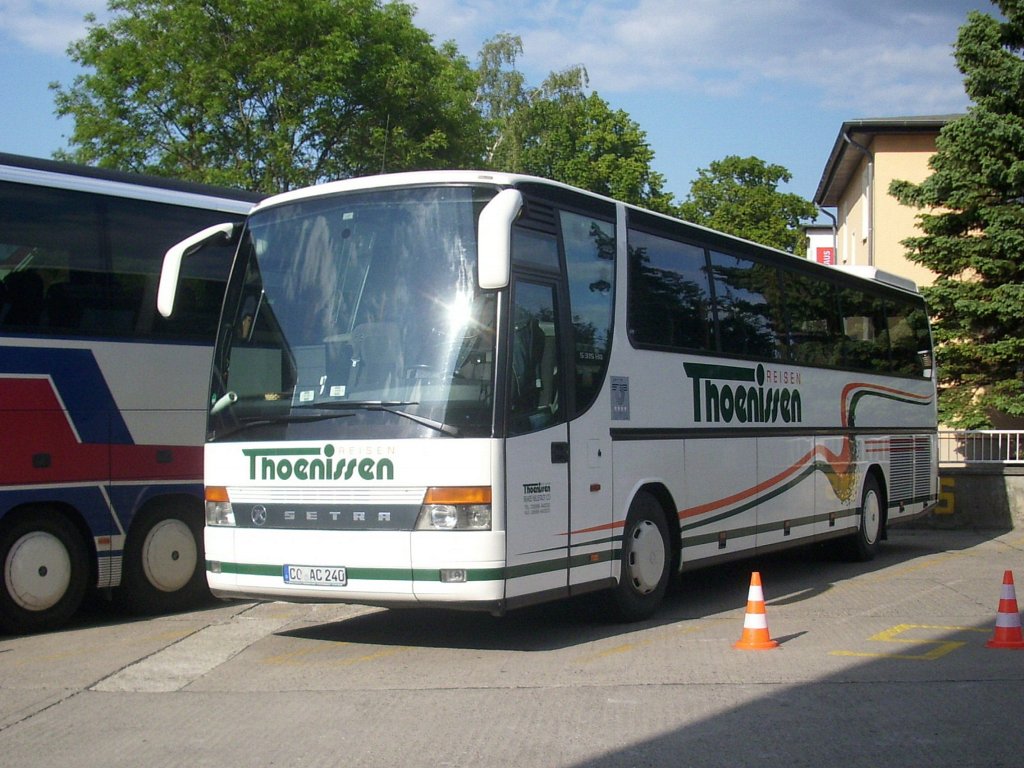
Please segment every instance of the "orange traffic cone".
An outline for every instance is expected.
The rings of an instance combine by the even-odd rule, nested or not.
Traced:
[[[987,647],[994,648],[1024,649],[1024,635],[1022,635],[1021,619],[1018,609],[1015,593],[1012,571],[1006,570],[1004,574],[994,636],[986,643]]]
[[[778,642],[771,639],[767,624],[763,591],[759,572],[753,572],[748,593],[748,599],[742,635],[740,640],[734,644],[734,648],[748,650],[763,650],[778,647]]]

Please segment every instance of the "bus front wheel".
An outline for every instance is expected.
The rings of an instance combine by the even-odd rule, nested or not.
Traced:
[[[208,593],[205,576],[205,566],[201,512],[186,508],[186,502],[165,502],[143,513],[133,526],[126,544],[121,587],[119,591],[120,601],[130,610],[137,613],[156,613],[187,609],[200,602]]]
[[[0,564],[3,568],[0,589],[0,628],[17,633],[52,630],[65,622],[79,609],[88,587],[89,568],[81,535],[67,518],[51,510],[36,510],[5,527],[0,537]]]
[[[624,526],[620,562],[621,569],[619,583],[609,594],[610,608],[616,619],[623,621],[637,621],[648,618],[655,612],[665,595],[670,575],[671,553],[668,529],[664,513],[658,501],[649,494],[641,492],[633,500]]]

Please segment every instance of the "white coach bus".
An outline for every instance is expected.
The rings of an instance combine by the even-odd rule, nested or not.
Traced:
[[[430,605],[501,612],[516,606],[606,589],[610,613],[627,620],[649,616],[679,571],[799,544],[840,537],[853,556],[871,558],[892,521],[922,513],[937,501],[936,396],[926,307],[912,284],[884,274],[855,275],[539,178],[471,172],[425,172],[348,180],[279,195],[257,205],[244,225],[213,227],[168,252],[161,284],[160,310],[170,312],[180,261],[210,238],[239,237],[215,349],[205,461],[207,578],[215,595],[394,606]]]

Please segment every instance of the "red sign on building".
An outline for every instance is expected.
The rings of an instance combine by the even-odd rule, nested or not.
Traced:
[[[836,253],[834,247],[818,247],[816,250],[816,261],[821,264],[832,265],[836,265]]]

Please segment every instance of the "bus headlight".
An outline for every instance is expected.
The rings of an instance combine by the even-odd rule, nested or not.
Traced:
[[[450,487],[428,488],[423,501],[415,526],[415,530],[469,530],[480,531],[491,530],[491,487]]]
[[[236,526],[234,511],[226,488],[209,486],[205,490],[206,524],[210,526]]]
[[[458,524],[458,509],[453,505],[446,505],[434,504],[436,505],[426,505],[423,511],[429,516],[428,528],[432,528],[444,530],[451,530],[456,528]]]

